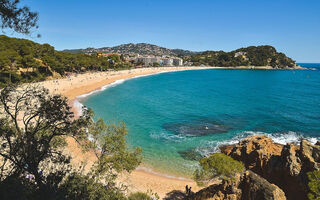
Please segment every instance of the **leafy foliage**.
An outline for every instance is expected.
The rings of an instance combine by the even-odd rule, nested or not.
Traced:
[[[135,192],[137,193],[134,193],[130,195],[129,194],[128,200],[152,200],[152,199],[148,194],[140,192]]]
[[[220,153],[214,153],[208,157],[202,158],[200,161],[200,170],[196,170],[194,174],[194,177],[197,182],[197,183],[202,184],[211,180],[217,177],[218,177],[224,180],[232,178],[235,174],[242,172],[245,169],[243,164],[224,154]]]
[[[316,171],[309,172],[307,173],[309,181],[308,185],[310,190],[310,192],[308,194],[308,198],[311,200],[320,200],[320,170],[314,170]]]
[[[249,66],[271,66],[275,68],[282,68],[291,67],[295,66],[295,62],[290,58],[286,57],[284,53],[278,53],[275,48],[271,46],[266,45],[264,46],[252,46],[245,48],[241,48],[234,51],[229,52],[219,51],[207,51],[190,57],[186,57],[185,60],[193,62],[194,65],[202,65],[200,64],[206,65],[224,67]]]
[[[31,28],[36,27],[37,29],[38,13],[34,12],[31,12],[29,8],[25,6],[23,7],[17,7],[21,0],[0,0],[0,14],[1,26],[2,30],[7,28],[12,29],[16,32],[25,34],[29,34],[31,29]]]
[[[103,200],[107,199],[114,200],[124,200],[126,199],[122,191],[116,188],[109,188],[101,183],[96,181],[93,177],[88,176],[84,176],[80,174],[76,173],[71,174],[73,175],[68,176],[67,180],[62,183],[61,187],[61,191],[64,195],[63,196],[67,199],[72,199],[77,200],[75,199],[97,200]]]
[[[140,164],[141,160],[139,148],[132,151],[128,150],[125,139],[127,132],[125,124],[113,125],[106,125],[101,118],[95,122],[92,120],[93,114],[90,110],[85,110],[83,115],[76,119],[71,111],[66,98],[59,95],[50,95],[46,89],[28,85],[23,88],[12,86],[5,87],[0,94],[0,190],[0,199],[10,198],[15,199],[42,199],[46,198],[53,199],[83,199],[121,199],[125,187],[116,185],[115,181],[118,174],[124,171],[130,172]],[[97,160],[88,172],[82,170],[70,165],[70,157],[63,154],[63,148],[66,144],[65,137],[73,137],[84,149],[95,152]],[[18,190],[20,197],[15,198]]]

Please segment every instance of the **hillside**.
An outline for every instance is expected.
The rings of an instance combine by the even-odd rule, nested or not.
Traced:
[[[260,46],[252,46],[235,50],[230,52],[218,51],[213,51],[195,52],[186,50],[178,49],[170,49],[151,44],[141,43],[136,44],[130,43],[113,47],[93,48],[81,49],[63,50],[67,52],[78,53],[85,53],[90,54],[100,52],[110,53],[144,55],[162,56],[163,55],[176,56],[183,57],[184,60],[195,66],[203,65],[210,66],[228,67],[245,66],[269,66],[273,68],[292,68],[296,67],[295,61],[288,57],[283,53],[279,52],[273,47],[268,45]]]
[[[184,59],[190,62],[194,65],[204,65],[224,67],[249,66],[270,66],[273,68],[295,68],[296,66],[295,61],[288,57],[284,54],[276,51],[274,47],[267,45],[263,46],[252,46],[245,48],[241,48],[230,52],[218,51],[206,51],[199,54],[188,57]]]
[[[50,77],[56,77],[63,76],[70,72],[84,72],[89,70],[98,71],[109,69],[119,69],[136,67],[135,61],[127,62],[123,56],[115,55],[110,55],[106,57],[101,57],[97,56],[96,52],[104,52],[124,54],[133,54],[161,56],[161,55],[178,56],[182,57],[187,65],[191,65],[198,66],[202,65],[209,66],[232,67],[241,66],[269,66],[272,68],[296,68],[297,66],[294,60],[281,53],[277,52],[275,48],[271,46],[253,46],[245,48],[241,48],[230,52],[218,51],[207,51],[199,53],[178,49],[169,49],[149,44],[142,43],[136,44],[125,44],[109,48],[109,47],[97,49],[93,48],[63,51],[56,51],[53,47],[48,44],[39,44],[29,40],[23,39],[13,38],[2,35],[0,37],[0,87],[12,83],[20,83],[44,80]]]
[[[144,43],[138,43],[136,44],[131,43],[127,44],[124,44],[112,47],[94,48],[79,49],[63,50],[67,52],[78,53],[89,53],[104,52],[109,53],[130,54],[151,55],[160,56],[164,55],[173,56],[180,56],[178,55],[187,56],[194,55],[197,53],[191,51],[179,49],[170,49],[162,47],[155,45]]]
[[[39,44],[29,40],[8,37],[0,34],[0,87],[1,87],[10,83],[16,83],[36,81],[44,80],[49,77],[56,77],[63,76],[69,72],[82,72],[90,70],[103,70],[116,67],[119,68],[126,68],[131,67],[131,64],[121,61],[120,56],[112,55],[109,57],[98,57],[95,55],[90,56],[82,53],[73,54],[68,52],[56,51],[53,47],[48,44]],[[111,64],[108,59],[113,59]]]

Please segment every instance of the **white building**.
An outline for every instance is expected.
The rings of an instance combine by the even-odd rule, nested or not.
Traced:
[[[148,56],[144,57],[140,57],[136,58],[135,62],[137,63],[139,62],[143,62],[145,66],[149,66],[151,64],[155,63],[159,63],[160,65],[169,66],[182,66],[183,64],[183,60],[180,58],[171,58],[155,57]]]
[[[183,64],[183,60],[180,58],[174,58],[173,61],[173,65],[178,66],[182,66]]]
[[[162,64],[165,65],[172,66],[173,64],[173,59],[169,58],[164,58],[166,59],[162,59]]]

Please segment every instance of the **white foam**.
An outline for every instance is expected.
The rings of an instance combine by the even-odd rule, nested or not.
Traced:
[[[103,91],[107,89],[123,83],[123,81],[124,83],[126,79],[121,79],[117,80],[109,84],[103,86],[99,89],[95,90],[85,94],[79,95],[81,96],[77,96],[77,99],[82,99],[87,97],[93,94]]]
[[[315,137],[310,137],[299,134],[293,131],[289,131],[285,133],[268,133],[260,132],[248,131],[243,132],[250,135],[266,135],[272,139],[275,143],[283,144],[284,145],[288,143],[299,143],[302,138],[304,138],[311,142],[312,144],[316,143],[319,138]]]
[[[239,143],[241,140],[249,136],[260,135],[265,135],[269,137],[276,143],[282,144],[284,145],[288,143],[296,143],[298,144],[302,138],[306,139],[310,142],[314,144],[319,140],[320,140],[320,137],[310,137],[298,134],[296,133],[297,132],[289,131],[285,133],[269,133],[258,131],[243,131],[232,138],[228,140],[222,141],[207,141],[206,144],[202,145],[196,149],[202,156],[206,156],[216,152],[220,151],[219,147],[223,145],[231,145]]]
[[[157,132],[152,132],[149,136],[154,139],[158,139],[156,140],[163,139],[169,141],[177,142],[181,142],[182,140],[186,139],[186,137],[182,135],[178,134],[180,135],[168,134],[164,132],[156,133]]]
[[[73,101],[73,109],[74,107],[77,111],[77,115],[80,116],[83,114],[83,104],[80,103],[78,99],[77,99]]]

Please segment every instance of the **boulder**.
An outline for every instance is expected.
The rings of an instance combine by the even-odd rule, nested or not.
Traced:
[[[285,200],[286,198],[285,193],[277,186],[268,182],[267,180],[256,174],[251,171],[247,171],[244,175],[243,177],[243,181],[241,182],[242,194],[242,198],[240,199],[253,200]]]
[[[242,140],[237,144],[227,148],[223,147],[220,148],[221,152],[231,156],[235,159],[244,163],[247,169],[249,169],[259,174],[263,174],[266,165],[272,156],[280,156],[283,146],[279,144],[273,143],[272,139],[266,136],[261,136],[254,136],[248,137]]]
[[[318,145],[314,145],[309,142],[305,139],[302,139],[300,143],[300,154],[304,165],[304,169],[307,171],[314,170],[320,170],[320,146]]]
[[[229,180],[226,180],[219,184],[212,185],[203,189],[192,195],[189,199],[196,200],[257,200],[286,200],[285,194],[280,188],[275,185],[270,183],[266,180],[253,172],[249,170],[242,174],[238,174],[233,181]]]

